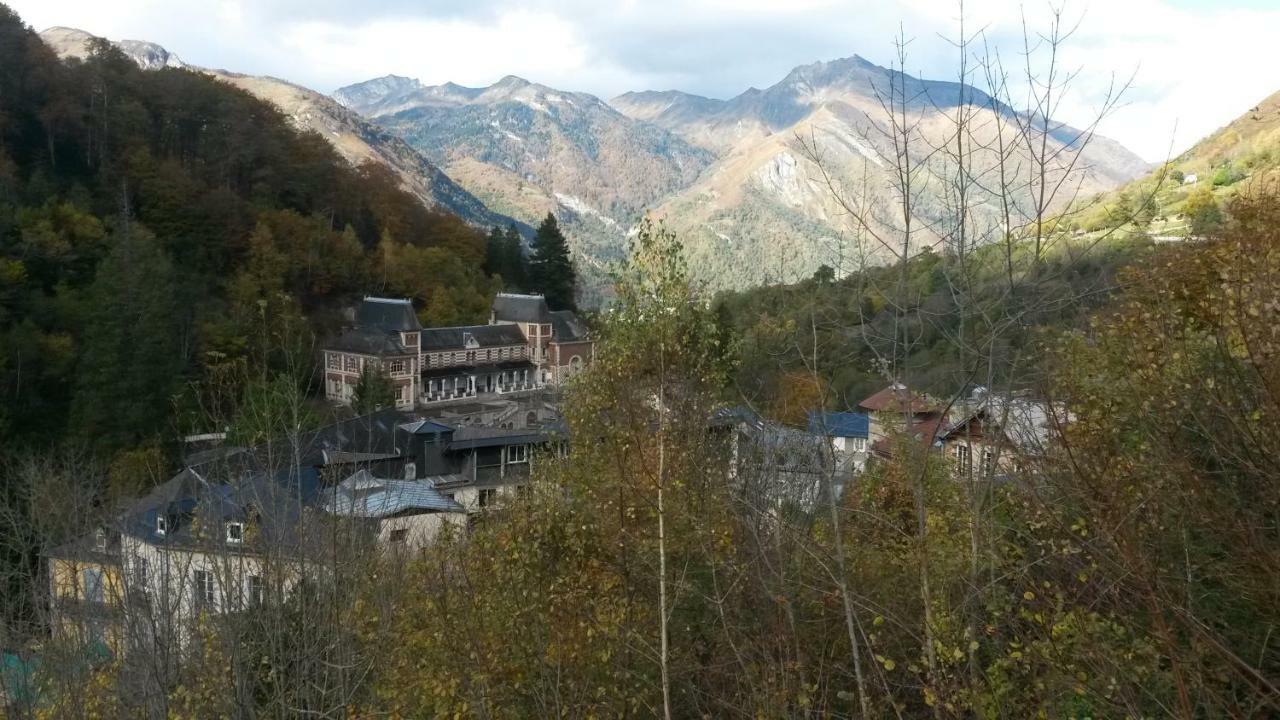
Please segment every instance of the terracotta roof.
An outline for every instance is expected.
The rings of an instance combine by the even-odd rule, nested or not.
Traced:
[[[911,391],[899,384],[894,384],[866,398],[857,405],[859,409],[869,412],[879,412],[889,410],[896,412],[903,412],[909,404],[911,413],[918,413],[927,412],[934,409],[932,404],[926,398]]]

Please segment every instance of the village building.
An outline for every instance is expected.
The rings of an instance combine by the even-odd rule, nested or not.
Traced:
[[[590,364],[594,357],[594,344],[586,327],[572,311],[551,311],[542,295],[499,293],[495,298],[491,312],[490,323],[496,325],[516,325],[527,339],[531,360],[537,365],[540,382],[547,385],[560,385]]]
[[[201,451],[191,456],[181,472],[129,504],[100,528],[46,554],[54,633],[84,639],[115,655],[134,648],[183,647],[202,615],[236,613],[287,597],[297,583],[333,561],[334,539],[340,537],[351,559],[365,557],[371,551],[394,553],[423,548],[449,529],[461,532],[502,498],[512,497],[527,484],[540,453],[563,453],[566,440],[563,424],[518,418],[521,428],[458,427],[390,408],[254,447]]]
[[[500,293],[494,300],[489,325],[422,328],[408,299],[365,297],[356,311],[351,325],[326,343],[322,351],[326,397],[335,403],[350,404],[362,373],[368,370],[390,378],[394,387],[395,407],[400,410],[508,398],[528,398],[560,385],[587,367],[594,358],[594,343],[585,324],[571,311],[551,311],[542,296]]]
[[[870,442],[874,444],[886,440],[893,431],[907,430],[914,434],[927,426],[938,426],[945,423],[945,412],[938,404],[926,396],[915,393],[900,383],[894,383],[859,402],[855,409],[869,418],[868,435]]]
[[[421,327],[410,300],[366,297],[357,309],[353,327],[348,328],[331,340],[323,350],[326,398],[346,405],[352,401],[357,383],[365,369],[390,378],[394,388],[395,406],[402,409],[413,408],[421,392]]]
[[[809,432],[829,439],[840,472],[855,473],[861,472],[865,467],[870,447],[870,416],[864,413],[844,412],[810,411],[807,416]]]

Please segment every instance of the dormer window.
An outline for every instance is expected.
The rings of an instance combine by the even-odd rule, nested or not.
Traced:
[[[167,517],[163,515],[158,515],[156,519],[156,534],[160,536],[166,535],[168,528]]]
[[[243,543],[244,535],[244,522],[226,522],[226,543],[238,545]]]
[[[95,546],[98,551],[105,551],[107,546],[107,540],[106,533],[103,529],[98,529],[95,534]]]

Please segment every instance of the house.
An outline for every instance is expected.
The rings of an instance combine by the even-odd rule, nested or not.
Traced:
[[[808,428],[809,432],[829,439],[838,464],[845,470],[852,472],[860,472],[864,469],[868,455],[870,439],[870,416],[864,413],[842,412],[810,411],[808,415]]]
[[[489,322],[494,325],[514,325],[519,328],[527,340],[531,358],[539,368],[539,380],[544,384],[560,385],[586,367],[594,358],[594,344],[586,327],[572,311],[551,311],[542,295],[500,293],[495,297]]]
[[[915,393],[900,383],[894,383],[857,403],[856,410],[869,417],[868,436],[872,444],[886,439],[892,429],[915,428],[926,425],[937,425],[945,421],[945,412],[938,404],[926,396]]]
[[[418,550],[430,544],[448,527],[466,529],[467,511],[463,506],[438,490],[436,486],[449,483],[449,476],[409,480],[378,477],[363,467],[325,493],[324,509],[332,515],[366,523],[371,533],[377,536],[377,546],[393,551]]]
[[[715,411],[709,424],[712,435],[727,443],[728,477],[740,498],[759,507],[789,505],[812,511],[825,496],[829,484],[838,498],[851,475],[841,467],[828,439],[820,434],[788,426],[763,418],[746,407],[728,407]]]
[[[350,404],[361,373],[368,369],[390,378],[395,390],[395,407],[400,410],[513,397],[531,397],[563,383],[589,365],[594,356],[594,343],[585,324],[571,311],[550,311],[542,295],[501,294],[494,299],[489,325],[422,328],[408,299],[365,297],[354,314],[353,324],[326,343],[323,352],[326,397],[335,403]]]
[[[972,396],[964,405],[963,415],[938,436],[938,445],[944,455],[954,461],[956,473],[962,477],[1003,478],[1024,467],[1028,462],[1044,455],[1051,443],[1055,433],[1055,419],[1066,420],[1065,414],[1043,402],[1021,395],[988,394],[984,388],[977,388]]]
[[[392,380],[396,408],[408,409],[414,406],[420,393],[421,354],[420,337],[422,329],[410,300],[366,297],[357,309],[354,324],[328,342],[323,350],[326,397],[333,401],[350,404],[360,376],[367,368]]]

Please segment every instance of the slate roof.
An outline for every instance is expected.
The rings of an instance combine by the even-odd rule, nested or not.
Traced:
[[[356,312],[356,327],[381,330],[385,332],[418,331],[421,327],[411,302],[405,299],[365,297]]]
[[[419,480],[402,480],[378,478],[365,469],[361,469],[326,493],[325,509],[333,514],[355,517],[384,518],[433,512],[465,512],[465,507],[435,490],[435,482],[446,483],[461,480],[461,476],[442,476],[438,478]]]
[[[537,444],[546,443],[552,434],[548,429],[538,428],[507,429],[476,426],[466,426],[456,430],[447,447],[451,450],[526,444]]]
[[[808,426],[810,432],[825,435],[829,437],[844,437],[865,438],[869,437],[869,418],[866,414],[849,412],[833,412],[812,411],[808,412]]]
[[[572,311],[563,310],[550,312],[553,329],[553,341],[558,342],[571,342],[589,339],[589,331],[586,325]]]
[[[406,355],[415,355],[418,349],[406,347],[398,334],[374,328],[353,328],[344,331],[327,343],[325,349],[330,349],[375,356]]]
[[[212,480],[188,467],[135,502],[120,518],[120,531],[154,545],[193,547],[212,545],[237,548],[255,546],[249,542],[242,546],[227,546],[222,531],[225,521],[246,522],[253,515],[256,542],[261,546],[298,548],[303,541],[300,528],[303,508],[314,501],[320,486],[318,473],[314,469],[304,468],[295,472],[283,471],[273,474],[259,472],[239,477]],[[206,538],[191,531],[197,519],[200,525],[211,528]],[[167,529],[162,535],[157,530],[157,518],[162,515],[167,519]]]
[[[465,350],[467,337],[473,338],[479,349],[520,345],[527,344],[527,339],[517,326],[508,324],[498,325],[481,325],[425,329],[421,333],[421,351],[426,352],[457,350]]]
[[[495,297],[492,307],[492,312],[495,320],[508,322],[547,323],[551,322],[551,313],[543,295],[535,295],[500,293]]]

